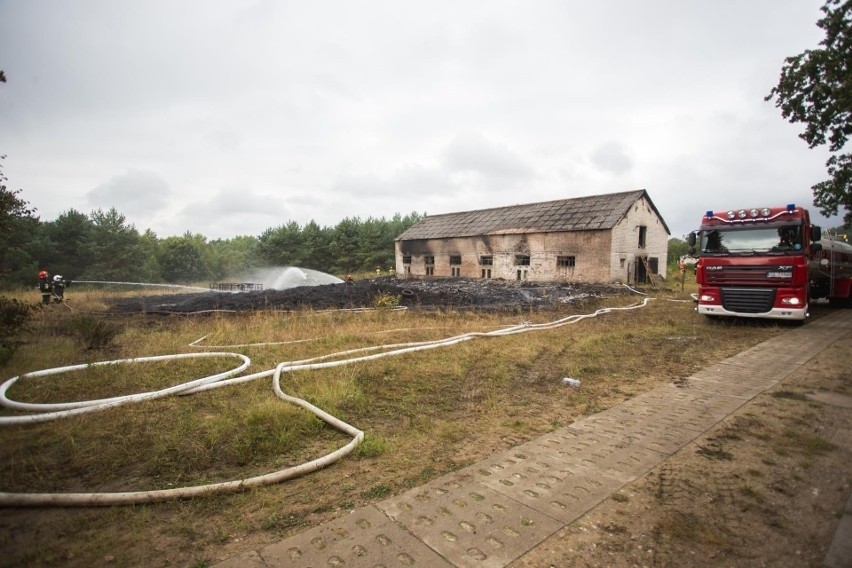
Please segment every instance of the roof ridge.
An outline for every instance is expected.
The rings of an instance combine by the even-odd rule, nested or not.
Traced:
[[[396,241],[467,237],[478,235],[491,235],[601,230],[612,229],[629,211],[630,206],[644,197],[659,217],[659,213],[644,188],[628,191],[490,208],[426,216],[396,237]]]
[[[573,197],[538,202],[522,203],[492,207],[481,209],[477,209],[442,213],[438,213],[433,215],[426,215],[423,219],[446,216],[493,211],[498,210],[549,204],[572,201],[577,201],[585,199],[603,198],[608,198],[616,196],[622,196],[633,193],[647,193],[645,189],[641,189],[631,190],[606,194],[601,194]]]

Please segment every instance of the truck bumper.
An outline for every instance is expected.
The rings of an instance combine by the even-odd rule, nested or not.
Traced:
[[[757,313],[744,313],[728,311],[720,305],[699,304],[696,309],[699,314],[703,314],[709,316],[720,316],[751,318],[772,319],[778,319],[794,321],[804,321],[808,316],[808,306],[801,308],[773,308],[767,312]]]

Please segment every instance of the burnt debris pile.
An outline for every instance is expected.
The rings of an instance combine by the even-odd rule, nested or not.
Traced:
[[[398,298],[398,305],[411,308],[432,309],[478,309],[492,311],[522,312],[531,310],[552,309],[568,303],[631,293],[627,288],[614,285],[570,283],[521,283],[496,280],[456,278],[425,280],[401,280],[391,277],[344,283],[294,287],[282,290],[267,289],[237,293],[208,292],[202,293],[160,295],[119,299],[114,302],[110,311],[124,313],[181,314],[228,311],[278,310],[282,311],[374,308],[379,304],[387,307],[387,302],[380,302],[389,296]]]

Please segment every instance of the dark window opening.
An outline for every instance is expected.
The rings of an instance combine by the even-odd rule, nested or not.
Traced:
[[[412,260],[412,258],[409,254],[409,256],[403,256],[402,259],[403,264],[411,264]]]
[[[489,279],[491,278],[491,270],[490,268],[488,269],[484,268],[481,270],[481,274],[482,278]]]
[[[428,276],[433,276],[434,274],[434,266],[427,266],[425,270],[425,274]]]
[[[460,275],[460,267],[453,266],[452,268],[451,266],[451,275],[455,277],[459,277]]]
[[[493,265],[493,257],[491,256],[480,256],[480,259],[479,264],[485,266],[489,266]]]
[[[576,261],[575,256],[557,256],[557,267],[567,267],[571,268],[575,267]]]
[[[515,264],[518,266],[529,266],[530,264],[530,256],[526,255],[516,255],[516,260]]]
[[[647,230],[647,226],[639,226],[639,230],[638,247],[641,248],[646,248]]]
[[[425,265],[434,265],[435,263],[434,256],[424,256],[424,261]]]
[[[450,256],[449,258],[449,262],[451,266],[454,265],[462,265],[461,256]]]

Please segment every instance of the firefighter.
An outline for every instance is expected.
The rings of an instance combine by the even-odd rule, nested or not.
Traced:
[[[47,271],[43,269],[38,272],[38,287],[42,297],[42,304],[49,304],[52,292],[52,288]]]
[[[64,289],[71,285],[71,281],[65,281],[61,275],[56,275],[53,277],[52,290],[54,299],[54,303],[59,303],[64,301]]]

